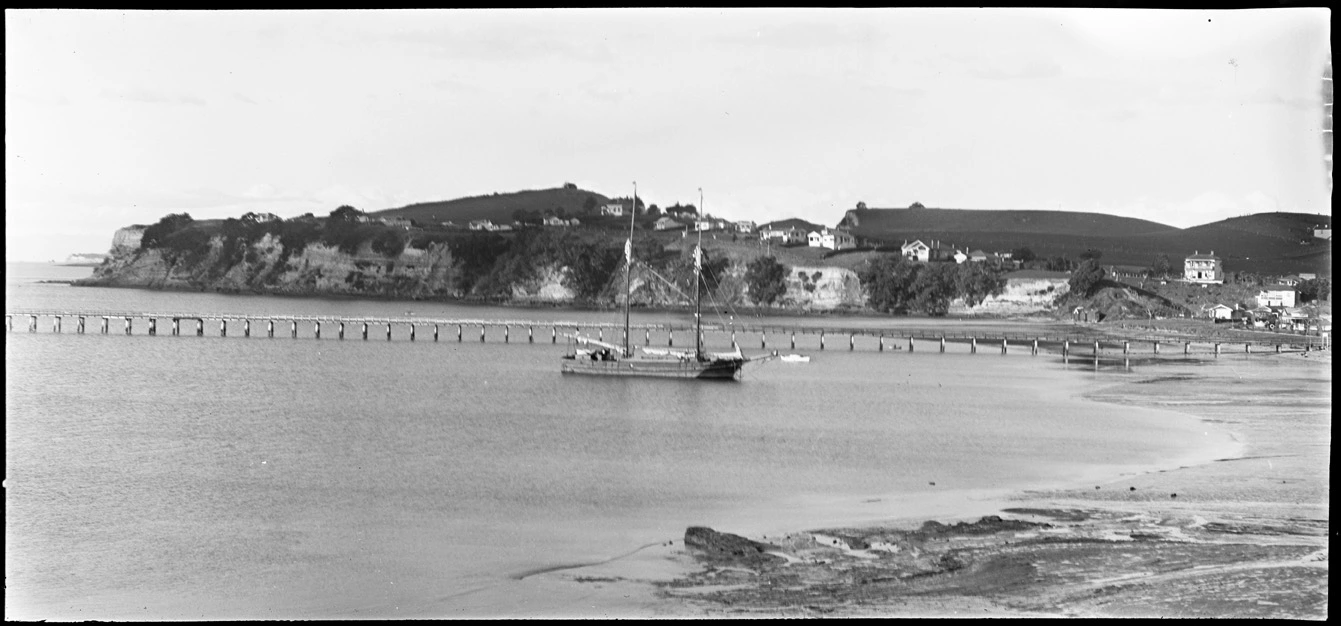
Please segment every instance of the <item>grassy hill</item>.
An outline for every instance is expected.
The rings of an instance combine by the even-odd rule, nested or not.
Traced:
[[[867,209],[849,211],[844,220],[858,236],[877,241],[896,243],[914,239],[939,240],[959,248],[1004,251],[1026,246],[1040,256],[1076,256],[1089,249],[1101,250],[1103,264],[1149,266],[1158,255],[1167,255],[1177,270],[1183,258],[1195,252],[1213,252],[1223,259],[1226,271],[1247,271],[1263,274],[1310,272],[1330,275],[1331,243],[1311,237],[1314,225],[1330,225],[1330,216],[1298,213],[1268,213],[1237,217],[1184,230],[1144,220],[1099,214],[1050,211],[1003,211],[932,209]]]
[[[472,220],[486,219],[499,223],[510,223],[516,210],[527,210],[541,213],[549,209],[562,208],[569,217],[583,218],[588,206],[598,207],[609,202],[609,198],[601,194],[572,187],[541,189],[469,197],[452,200],[421,203],[370,213],[377,217],[398,217],[412,220],[421,224],[437,224],[448,220],[462,225]]]
[[[857,236],[891,241],[907,238],[923,238],[922,232],[934,231],[946,235],[940,239],[951,239],[954,233],[1010,233],[1082,236],[1104,233],[1109,236],[1132,236],[1177,231],[1174,227],[1145,220],[1103,214],[1062,211],[941,209],[857,209],[848,211],[843,221]]]
[[[759,225],[757,230],[776,228],[780,229],[793,228],[798,228],[807,232],[823,230],[823,225],[810,222],[797,218],[790,218],[788,219],[778,220]]]

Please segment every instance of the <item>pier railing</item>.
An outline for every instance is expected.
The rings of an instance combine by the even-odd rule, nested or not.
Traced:
[[[1003,354],[1013,347],[1037,354],[1040,349],[1059,351],[1063,355],[1122,353],[1202,353],[1284,351],[1310,351],[1330,348],[1329,337],[1277,334],[1251,338],[1210,338],[1180,335],[1175,332],[1133,328],[1082,329],[1080,333],[991,331],[926,328],[881,328],[772,324],[704,323],[703,333],[730,334],[732,347],[750,343],[757,337],[760,349],[769,350],[769,337],[795,350],[797,336],[818,336],[818,349],[826,350],[826,339],[855,350],[860,336],[864,347],[874,339],[878,350],[944,350],[947,344],[968,344],[971,353],[998,346]],[[27,331],[38,332],[40,319],[50,320],[52,332],[62,333],[65,320],[71,320],[76,333],[88,333],[88,320],[99,321],[99,332],[106,335],[119,325],[119,331],[130,336],[141,321],[146,335],[159,335],[159,320],[171,325],[166,330],[173,335],[193,332],[198,336],[206,335],[206,321],[217,322],[219,336],[229,336],[229,322],[236,322],[232,332],[249,338],[254,331],[274,338],[278,323],[281,334],[299,337],[299,324],[311,324],[311,336],[320,340],[324,328],[341,340],[349,333],[366,340],[374,333],[391,341],[393,328],[408,329],[408,340],[415,341],[417,329],[431,330],[433,341],[438,341],[444,328],[459,341],[465,341],[467,329],[479,329],[479,341],[487,341],[489,328],[501,330],[503,343],[511,342],[512,329],[525,329],[527,343],[536,342],[536,329],[549,330],[551,343],[556,343],[562,331],[594,331],[600,341],[610,332],[610,341],[622,340],[622,323],[504,319],[259,314],[247,313],[150,312],[142,311],[23,309],[6,312],[7,332],[13,332],[15,318],[28,318]],[[641,331],[644,346],[652,343],[652,332],[665,333],[667,345],[673,346],[676,332],[692,337],[693,326],[686,323],[640,323],[630,325],[631,342],[636,343]]]

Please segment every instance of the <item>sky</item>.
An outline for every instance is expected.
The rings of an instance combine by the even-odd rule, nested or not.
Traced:
[[[794,217],[835,225],[854,206],[1065,210],[1109,213],[1187,227],[1260,211],[1330,213],[1330,100],[1330,12],[1322,8],[1242,10],[962,9],[694,9],[206,11],[5,10],[6,259],[42,261],[109,249],[115,229],[186,211],[197,219],[235,217],[249,211],[324,215],[345,203],[367,211],[482,194],[575,185],[610,196],[638,193],[649,204],[695,203],[717,217],[758,222]]]

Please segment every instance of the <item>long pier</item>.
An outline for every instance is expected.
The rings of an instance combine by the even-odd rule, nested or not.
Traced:
[[[338,339],[383,337],[392,341],[393,328],[400,328],[415,342],[419,328],[431,333],[432,341],[440,341],[443,333],[461,343],[478,331],[478,341],[486,342],[492,328],[505,344],[513,341],[512,329],[518,329],[517,342],[524,331],[527,344],[537,342],[537,328],[542,342],[547,329],[551,344],[568,331],[595,331],[599,340],[622,342],[623,324],[593,322],[402,317],[357,317],[228,313],[31,310],[6,312],[7,332],[13,332],[15,318],[28,318],[28,332],[38,332],[40,319],[49,319],[53,333],[61,333],[67,319],[76,333],[90,332],[88,321],[98,323],[98,332],[134,334],[138,322],[148,335],[160,334],[159,320],[171,325],[163,330],[174,336],[192,332],[199,337],[215,331],[226,338],[231,332],[248,338],[254,332],[273,339],[277,333],[298,339],[300,325],[311,328],[310,337],[321,339],[324,331]],[[730,334],[731,346],[751,345],[756,338],[760,349],[797,348],[797,336],[818,336],[818,349],[855,350],[860,336],[864,348],[875,342],[876,350],[945,351],[947,344],[967,344],[971,353],[996,351],[1027,350],[1036,356],[1041,348],[1059,351],[1064,358],[1113,354],[1171,354],[1242,353],[1328,350],[1328,337],[1281,335],[1245,340],[1190,338],[1140,332],[1124,333],[1121,337],[1048,333],[952,331],[936,329],[901,329],[706,323],[704,333]],[[653,331],[665,335],[666,345],[674,347],[676,331],[692,346],[693,326],[686,324],[631,324],[630,343],[637,345],[640,333],[643,345],[651,345]]]

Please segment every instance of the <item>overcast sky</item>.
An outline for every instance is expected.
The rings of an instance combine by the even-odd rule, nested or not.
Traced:
[[[106,252],[116,228],[184,211],[199,219],[266,210],[287,217],[349,205],[369,211],[485,193],[556,187],[568,182],[611,196],[630,194],[633,180],[648,203],[694,202],[702,186],[709,214],[758,221],[794,217],[832,225],[860,200],[872,207],[1055,209],[1112,213],[1185,227],[1264,210],[1330,213],[1330,163],[1324,159],[1322,75],[1329,64],[1329,13],[1324,9],[1209,11],[958,9],[625,10],[183,12],[6,10],[6,260],[59,260],[73,252]]]

